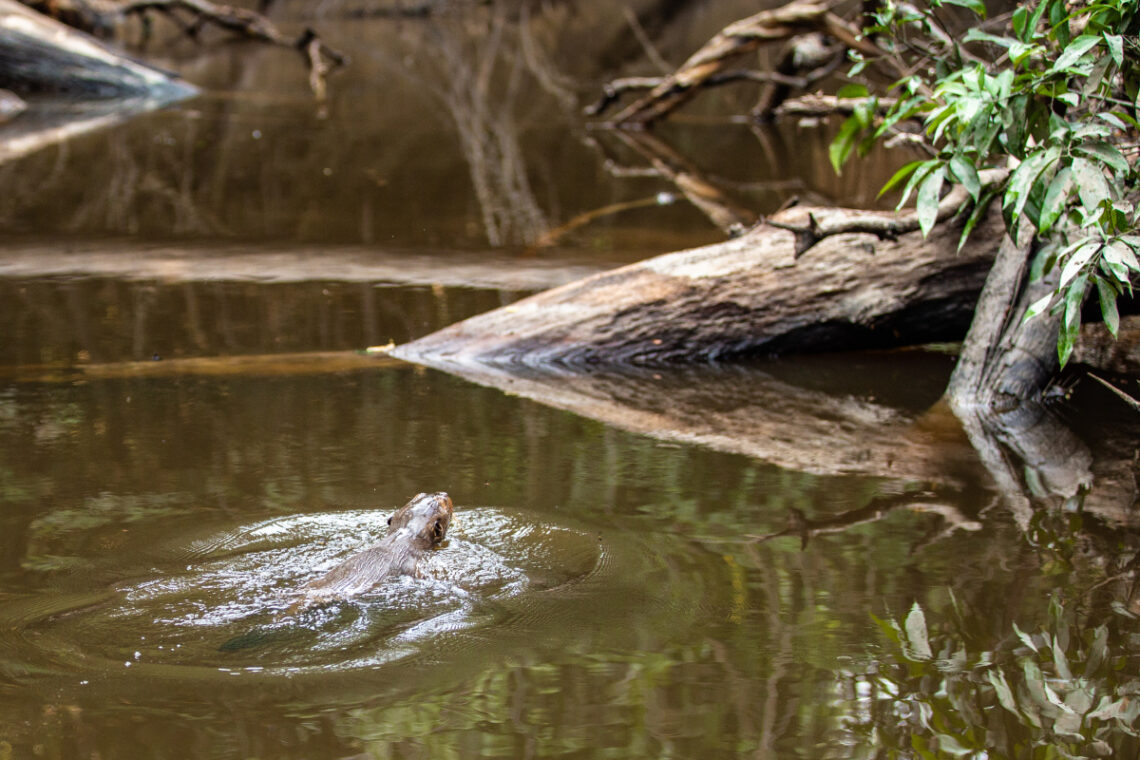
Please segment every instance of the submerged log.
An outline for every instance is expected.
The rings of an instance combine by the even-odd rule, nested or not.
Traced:
[[[658,365],[828,350],[881,347],[961,339],[969,324],[976,299],[991,265],[1002,227],[996,211],[980,224],[960,253],[955,254],[960,231],[956,223],[938,224],[928,238],[908,231],[909,217],[886,213],[828,209],[793,208],[737,239],[697,249],[664,255],[551,290],[449,327],[396,349],[395,356],[445,369],[473,364],[504,364],[582,366],[631,364]]]
[[[130,59],[89,36],[33,11],[12,0],[0,0],[0,86],[22,95],[52,93],[91,98],[147,98],[162,102],[170,102],[196,94],[196,89],[172,75]]]

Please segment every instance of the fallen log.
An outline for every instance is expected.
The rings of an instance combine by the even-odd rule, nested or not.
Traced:
[[[89,98],[145,98],[161,104],[192,96],[197,90],[174,76],[126,57],[88,36],[31,10],[12,0],[0,0],[0,87],[22,95],[52,93]]]
[[[819,208],[792,208],[736,239],[698,249],[660,256],[557,288],[451,326],[395,350],[398,357],[447,370],[468,365],[654,365],[699,362],[803,352],[881,347],[961,339],[970,323],[976,299],[992,263],[1003,226],[995,209],[991,211],[958,254],[959,224],[938,224],[927,239],[909,229],[908,215]],[[943,203],[948,210],[959,200],[948,195]]]
[[[297,36],[285,35],[266,15],[249,9],[211,2],[211,0],[21,0],[24,4],[44,14],[82,31],[99,36],[111,36],[127,18],[139,17],[145,30],[150,30],[152,12],[164,15],[176,24],[187,36],[198,39],[203,28],[212,25],[243,38],[297,50],[304,56],[310,73],[310,86],[318,102],[326,101],[327,90],[326,77],[335,68],[347,64],[348,57],[324,43],[313,29],[306,29]]]

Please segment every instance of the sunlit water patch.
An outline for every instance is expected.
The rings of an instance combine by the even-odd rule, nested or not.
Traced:
[[[590,580],[607,566],[607,551],[597,535],[578,528],[553,525],[491,508],[461,509],[445,543],[422,557],[417,575],[389,579],[359,597],[289,614],[297,589],[358,551],[379,541],[387,530],[388,512],[360,511],[293,515],[123,553],[144,557],[148,567],[108,587],[40,595],[0,605],[0,624],[14,634],[3,648],[22,650],[18,658],[3,657],[8,674],[116,672],[189,679],[216,674],[300,675],[372,668],[399,661],[434,660],[479,645],[481,628],[508,628],[535,617],[532,610]]]

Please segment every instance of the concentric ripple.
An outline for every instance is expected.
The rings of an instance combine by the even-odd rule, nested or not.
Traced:
[[[577,529],[542,524],[492,508],[458,510],[447,541],[420,560],[420,578],[402,577],[383,582],[367,595],[290,616],[282,614],[298,588],[352,554],[380,540],[386,530],[388,512],[356,511],[295,515],[266,521],[138,552],[152,564],[129,580],[98,588],[19,599],[0,604],[0,627],[10,630],[0,649],[18,649],[14,656],[0,652],[0,665],[14,675],[48,671],[149,674],[189,678],[219,674],[289,674],[357,670],[468,647],[471,641],[457,636],[520,617],[511,601],[588,582],[605,564],[606,553],[596,535]]]

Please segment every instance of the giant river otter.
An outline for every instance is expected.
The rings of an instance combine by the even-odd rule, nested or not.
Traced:
[[[286,613],[290,614],[318,605],[355,596],[367,591],[386,579],[398,575],[413,575],[417,573],[418,561],[424,552],[439,544],[445,537],[453,515],[453,504],[448,494],[441,492],[429,494],[420,493],[393,514],[389,521],[389,532],[379,543],[352,556],[302,588]]]

